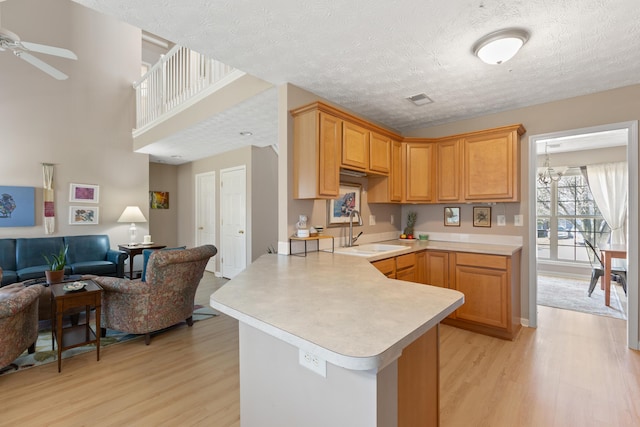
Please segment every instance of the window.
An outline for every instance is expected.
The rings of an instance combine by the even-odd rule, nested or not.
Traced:
[[[538,258],[558,261],[588,263],[588,256],[583,240],[587,239],[596,245],[600,245],[608,240],[610,233],[610,228],[604,220],[594,201],[586,181],[578,168],[571,168],[557,181],[553,181],[547,185],[537,183],[537,248]]]

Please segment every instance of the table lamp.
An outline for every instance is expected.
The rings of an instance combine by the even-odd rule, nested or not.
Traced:
[[[117,222],[130,222],[131,224],[129,229],[130,237],[130,245],[136,245],[136,222],[145,222],[147,221],[143,214],[138,206],[127,206],[121,215]]]

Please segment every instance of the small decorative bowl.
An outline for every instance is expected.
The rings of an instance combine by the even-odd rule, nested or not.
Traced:
[[[75,281],[77,282],[69,283],[63,285],[63,290],[66,291],[77,291],[82,289],[86,286],[86,282],[85,282]]]
[[[417,237],[419,237],[419,240],[428,240],[428,235],[426,234],[421,234]]]

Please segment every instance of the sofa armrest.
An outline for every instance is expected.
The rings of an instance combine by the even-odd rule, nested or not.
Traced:
[[[112,262],[116,264],[116,277],[120,278],[124,278],[124,263],[128,256],[126,252],[110,249],[107,253],[107,261]]]

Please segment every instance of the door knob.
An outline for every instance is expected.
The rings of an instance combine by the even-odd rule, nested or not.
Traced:
[[[238,233],[240,234],[244,234],[244,231],[243,230],[239,230]]]
[[[203,230],[205,228],[203,227],[198,227],[199,230]]]

